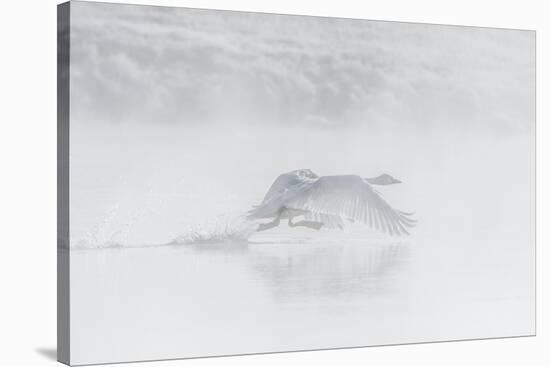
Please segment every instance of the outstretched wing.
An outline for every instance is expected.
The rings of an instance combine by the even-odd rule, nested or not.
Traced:
[[[324,228],[337,229],[344,229],[344,221],[342,217],[338,215],[322,213],[308,211],[303,214],[304,219],[308,221],[321,222]]]
[[[355,175],[345,175],[341,176],[325,176],[320,178],[313,183],[302,188],[298,194],[294,196],[286,203],[286,207],[296,209],[309,211],[315,215],[336,215],[350,220],[363,222],[372,228],[394,235],[408,234],[407,227],[413,227],[416,221],[410,218],[411,214],[393,209],[363,178]]]

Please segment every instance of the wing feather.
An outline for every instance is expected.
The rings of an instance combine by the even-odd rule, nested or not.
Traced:
[[[406,229],[414,226],[416,221],[410,217],[414,214],[393,209],[363,178],[353,175],[343,176],[324,176],[307,185],[303,185],[296,195],[289,199],[285,206],[294,209],[304,210],[312,213],[309,218],[318,218],[331,226],[343,224],[334,219],[338,217],[361,222],[376,230],[382,231],[394,235],[410,234]]]

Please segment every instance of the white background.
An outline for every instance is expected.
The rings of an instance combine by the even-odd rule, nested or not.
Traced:
[[[2,94],[0,113],[0,222],[2,245],[0,259],[0,366],[42,366],[55,364],[56,328],[56,92],[56,1],[28,0],[2,3],[0,19],[1,54],[0,83]],[[139,1],[145,4],[172,5],[192,7],[333,16],[373,19],[533,29],[537,30],[537,196],[537,274],[538,304],[537,337],[324,351],[147,363],[140,366],[245,366],[360,365],[391,366],[395,365],[450,366],[493,365],[497,366],[546,365],[549,353],[548,319],[544,312],[548,293],[547,289],[548,271],[544,266],[548,261],[545,245],[548,231],[544,227],[549,197],[541,190],[548,177],[548,165],[544,166],[548,153],[548,129],[544,125],[547,109],[544,103],[549,82],[544,65],[548,63],[550,24],[542,2],[524,0],[515,2],[468,0],[448,2],[432,0],[363,2],[344,0],[323,3],[309,0],[285,0],[257,2],[246,0],[174,1]]]

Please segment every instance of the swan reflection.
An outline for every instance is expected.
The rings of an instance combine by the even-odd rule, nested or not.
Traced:
[[[409,257],[409,246],[405,243],[383,244],[336,244],[298,246],[294,245],[262,245],[250,247],[249,263],[254,271],[271,286],[274,297],[295,300],[301,297],[328,297],[343,296],[347,297],[382,294],[392,290],[392,281],[406,264]]]

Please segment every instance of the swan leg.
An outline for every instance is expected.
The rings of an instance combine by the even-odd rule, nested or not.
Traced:
[[[296,227],[301,226],[316,230],[320,230],[324,223],[320,222],[312,221],[302,220],[296,223],[292,222],[292,217],[289,217],[288,225],[291,227]]]
[[[278,215],[272,222],[266,223],[260,223],[257,229],[256,230],[257,232],[262,231],[263,231],[276,227],[280,224],[280,215]]]

